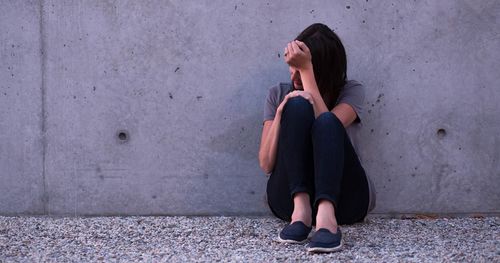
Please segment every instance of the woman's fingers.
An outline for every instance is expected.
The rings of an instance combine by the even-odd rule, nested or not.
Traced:
[[[310,102],[310,104],[314,104],[314,102],[311,95],[307,92],[303,91],[301,91],[297,94],[300,96],[304,98]]]
[[[285,62],[289,65],[298,69],[308,67],[311,62],[311,55],[309,50],[307,47],[303,42],[295,40],[296,41],[289,42],[285,48]]]
[[[296,53],[302,53],[302,51],[300,47],[299,46],[296,41],[292,41],[294,42],[291,42],[291,45]]]
[[[292,91],[292,92],[286,95],[284,101],[287,100],[288,100],[289,97],[295,97],[300,96],[309,101],[309,103],[313,105],[314,103],[312,96],[307,92],[303,91],[299,91],[295,90],[297,91]]]
[[[296,90],[289,93],[285,96],[283,100],[280,104],[277,109],[277,112],[281,113],[284,107],[289,99],[295,97],[300,96],[307,100],[311,105],[314,105],[314,101],[310,93],[304,91]]]
[[[299,48],[306,53],[309,53],[310,51],[305,43],[302,42],[298,40],[293,41],[299,46],[297,47],[301,47]]]
[[[276,111],[281,113],[282,109],[283,111],[284,106],[287,102],[290,97],[292,97],[291,94],[290,92],[289,95],[288,93],[280,104],[277,109],[278,110]]]
[[[289,44],[288,42],[288,49],[289,55],[292,55],[296,53],[296,51],[293,46],[291,41]]]
[[[284,55],[285,62],[288,64],[289,63],[291,59],[293,54],[293,49],[292,51],[291,46],[289,42],[285,48]]]
[[[303,97],[307,100],[308,100],[311,105],[315,104],[314,103],[314,102],[311,96],[309,95],[307,96],[301,96]]]

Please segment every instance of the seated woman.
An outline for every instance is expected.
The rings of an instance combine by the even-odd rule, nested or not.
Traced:
[[[282,83],[270,89],[265,103],[264,114],[264,122],[259,153],[260,166],[270,176],[267,186],[267,195],[269,207],[276,217],[292,222],[279,233],[278,240],[287,243],[303,243],[308,241],[308,236],[314,223],[317,228],[306,249],[311,252],[332,252],[342,249],[342,234],[338,225],[363,221],[368,212],[372,210],[375,204],[373,190],[345,128],[360,125],[364,96],[364,86],[353,80],[347,80],[345,50],[339,38],[330,28],[322,24],[313,24],[307,28],[285,47],[284,57],[291,73],[291,83]]]

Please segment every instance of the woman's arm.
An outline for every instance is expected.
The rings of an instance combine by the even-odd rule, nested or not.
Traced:
[[[281,119],[281,115],[283,108],[287,101],[290,96],[288,93],[278,107],[276,111],[274,120],[268,120],[264,122],[261,138],[259,153],[259,164],[261,168],[266,174],[270,174],[274,168],[277,153],[277,149]]]
[[[357,116],[357,115],[353,107],[346,103],[340,103],[334,107],[331,112],[341,121],[345,129],[349,126],[356,120]]]
[[[280,121],[281,117],[276,116],[274,120],[269,120],[265,121],[262,131],[260,147],[259,154],[259,163],[261,168],[266,174],[270,174],[274,168],[274,166],[276,159],[278,140],[279,131],[280,127]]]
[[[314,106],[312,98],[307,92],[301,91],[293,91],[285,96],[283,100],[277,108],[274,120],[268,120],[264,122],[261,138],[261,142],[259,152],[259,164],[262,169],[266,174],[270,174],[274,168],[276,160],[278,142],[282,112],[285,105],[289,99],[297,96],[301,96],[310,102]]]
[[[304,91],[307,91],[312,97],[314,102],[313,107],[316,119],[321,113],[328,112],[328,109],[319,91],[314,75],[311,63],[311,67],[299,70],[301,77],[303,87]]]
[[[313,106],[315,114],[315,117],[317,117],[321,114],[328,111],[328,109],[321,95],[317,86],[312,68],[310,69],[304,69],[300,71],[303,87],[305,91],[309,92],[314,102]],[[345,103],[340,103],[333,108],[331,112],[340,120],[345,128],[346,128],[353,123],[357,116],[355,111],[349,104]]]
[[[291,42],[290,42],[285,50],[286,55],[285,60],[287,64],[295,68],[299,71],[304,91],[305,91],[311,95],[313,102],[312,104],[314,109],[315,117],[317,117],[321,114],[328,111],[328,109],[319,91],[315,78],[314,74],[311,54],[309,48],[301,41],[296,40]]]
[[[328,109],[319,91],[314,75],[310,52],[307,46],[303,42],[295,40],[289,43],[285,52],[288,53],[285,59],[288,64],[295,67],[299,70],[304,91],[308,92],[312,98],[312,104],[314,109],[315,117],[317,117],[321,114],[328,111]],[[345,128],[346,128],[353,123],[357,116],[353,108],[349,104],[341,103],[336,106],[331,111],[342,123]]]

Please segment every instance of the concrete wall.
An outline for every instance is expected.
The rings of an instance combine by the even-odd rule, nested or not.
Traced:
[[[257,156],[263,103],[269,86],[288,79],[287,68],[281,55],[284,45],[312,22],[325,22],[341,36],[348,51],[349,77],[361,81],[367,88],[366,106],[369,115],[359,136],[361,157],[376,186],[378,199],[374,213],[387,214],[422,213],[500,213],[500,107],[499,71],[500,65],[500,1],[322,1],[65,1],[0,1],[0,173],[0,214],[107,215],[192,214],[196,215],[269,214],[264,197],[266,180],[258,166]]]
[[[44,150],[42,130],[44,130],[43,109],[42,63],[40,29],[40,10],[37,2],[1,1],[0,6],[0,197],[0,214],[15,214],[44,213],[46,201],[44,193],[48,190],[44,185]]]

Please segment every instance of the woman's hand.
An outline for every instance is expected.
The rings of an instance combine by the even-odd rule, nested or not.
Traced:
[[[305,70],[312,69],[312,57],[309,48],[302,41],[295,40],[287,44],[285,48],[284,53],[284,58],[286,63],[290,66],[295,68],[300,71]]]
[[[277,109],[277,114],[279,114],[281,116],[283,109],[288,99],[295,97],[300,96],[309,101],[311,105],[313,105],[314,108],[314,102],[313,98],[309,92],[300,90],[295,90],[286,95],[282,102],[280,104]]]

